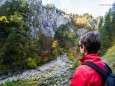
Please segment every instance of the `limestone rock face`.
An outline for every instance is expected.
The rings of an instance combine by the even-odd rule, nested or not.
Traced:
[[[72,20],[67,16],[67,15],[66,13],[58,9],[52,4],[50,4],[43,6],[42,1],[43,0],[27,0],[28,4],[29,2],[29,7],[30,7],[32,11],[31,24],[30,28],[32,36],[35,38],[37,37],[38,32],[43,33],[45,36],[53,38],[51,37],[54,37],[55,32],[59,26],[63,24],[63,25],[66,24]]]

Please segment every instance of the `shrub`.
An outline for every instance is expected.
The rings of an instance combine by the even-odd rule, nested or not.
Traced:
[[[57,56],[58,54],[58,48],[55,48],[53,51],[53,55]]]
[[[115,73],[115,45],[112,46],[114,47],[109,48],[107,52],[103,57],[104,60],[108,63],[109,63],[110,66],[113,72]]]
[[[42,61],[41,57],[36,55],[34,58],[35,58],[35,61],[38,67],[42,62]]]
[[[52,48],[57,48],[59,44],[57,40],[54,40],[52,44]]]
[[[0,22],[2,22],[9,23],[9,22],[6,17],[7,16],[1,16],[0,18]]]
[[[107,52],[103,57],[104,58],[106,58],[107,62],[111,62],[115,61],[115,45],[112,46],[114,47],[109,48]]]
[[[5,82],[7,83],[0,85],[3,86],[30,86],[30,84],[28,80],[20,80],[22,81],[12,82]]]
[[[47,63],[48,62],[48,58],[46,57],[43,58],[43,63]]]
[[[78,65],[78,64],[77,60],[74,60],[72,64],[72,69],[75,69]]]
[[[36,60],[31,58],[32,57],[27,58],[26,62],[27,66],[27,67],[31,69],[32,68],[36,68],[37,67]]]
[[[64,49],[62,48],[58,48],[59,54],[60,55],[62,55],[64,53]]]
[[[69,52],[68,50],[67,54],[70,60],[74,61],[76,58],[78,61],[79,57],[81,57],[81,55],[79,51],[78,52],[78,48],[77,51],[75,47],[73,49],[69,49]]]

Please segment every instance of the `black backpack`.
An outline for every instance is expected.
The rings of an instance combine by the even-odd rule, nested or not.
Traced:
[[[115,74],[113,74],[109,66],[105,63],[105,68],[107,72],[106,72],[99,67],[95,64],[91,62],[84,62],[83,65],[87,65],[94,69],[102,75],[105,82],[106,84],[107,82],[107,86],[115,86]]]

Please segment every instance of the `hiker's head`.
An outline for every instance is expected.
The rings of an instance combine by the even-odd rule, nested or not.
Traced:
[[[96,31],[92,31],[85,34],[85,35],[81,37],[80,42],[80,46],[79,44],[81,54],[85,54],[83,55],[90,54],[97,53],[101,46],[100,37],[98,32]]]

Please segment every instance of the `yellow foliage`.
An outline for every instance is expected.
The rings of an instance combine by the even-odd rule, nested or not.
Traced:
[[[73,61],[75,60],[75,57],[72,55],[71,56],[70,54],[69,59]]]
[[[37,66],[35,59],[33,59],[30,57],[28,58],[27,58],[26,62],[28,67],[31,68],[36,68]]]
[[[27,62],[33,61],[32,60],[32,58],[30,56],[27,60]]]
[[[74,61],[76,59],[73,54],[73,50],[69,49],[67,53],[68,53],[68,56],[70,60]]]
[[[57,40],[54,40],[52,44],[52,48],[54,48],[58,47],[59,44]]]
[[[78,65],[79,67],[82,63],[79,59],[78,61]]]
[[[9,22],[6,17],[7,16],[1,16],[0,19],[0,21],[2,21],[6,23],[10,23]]]

